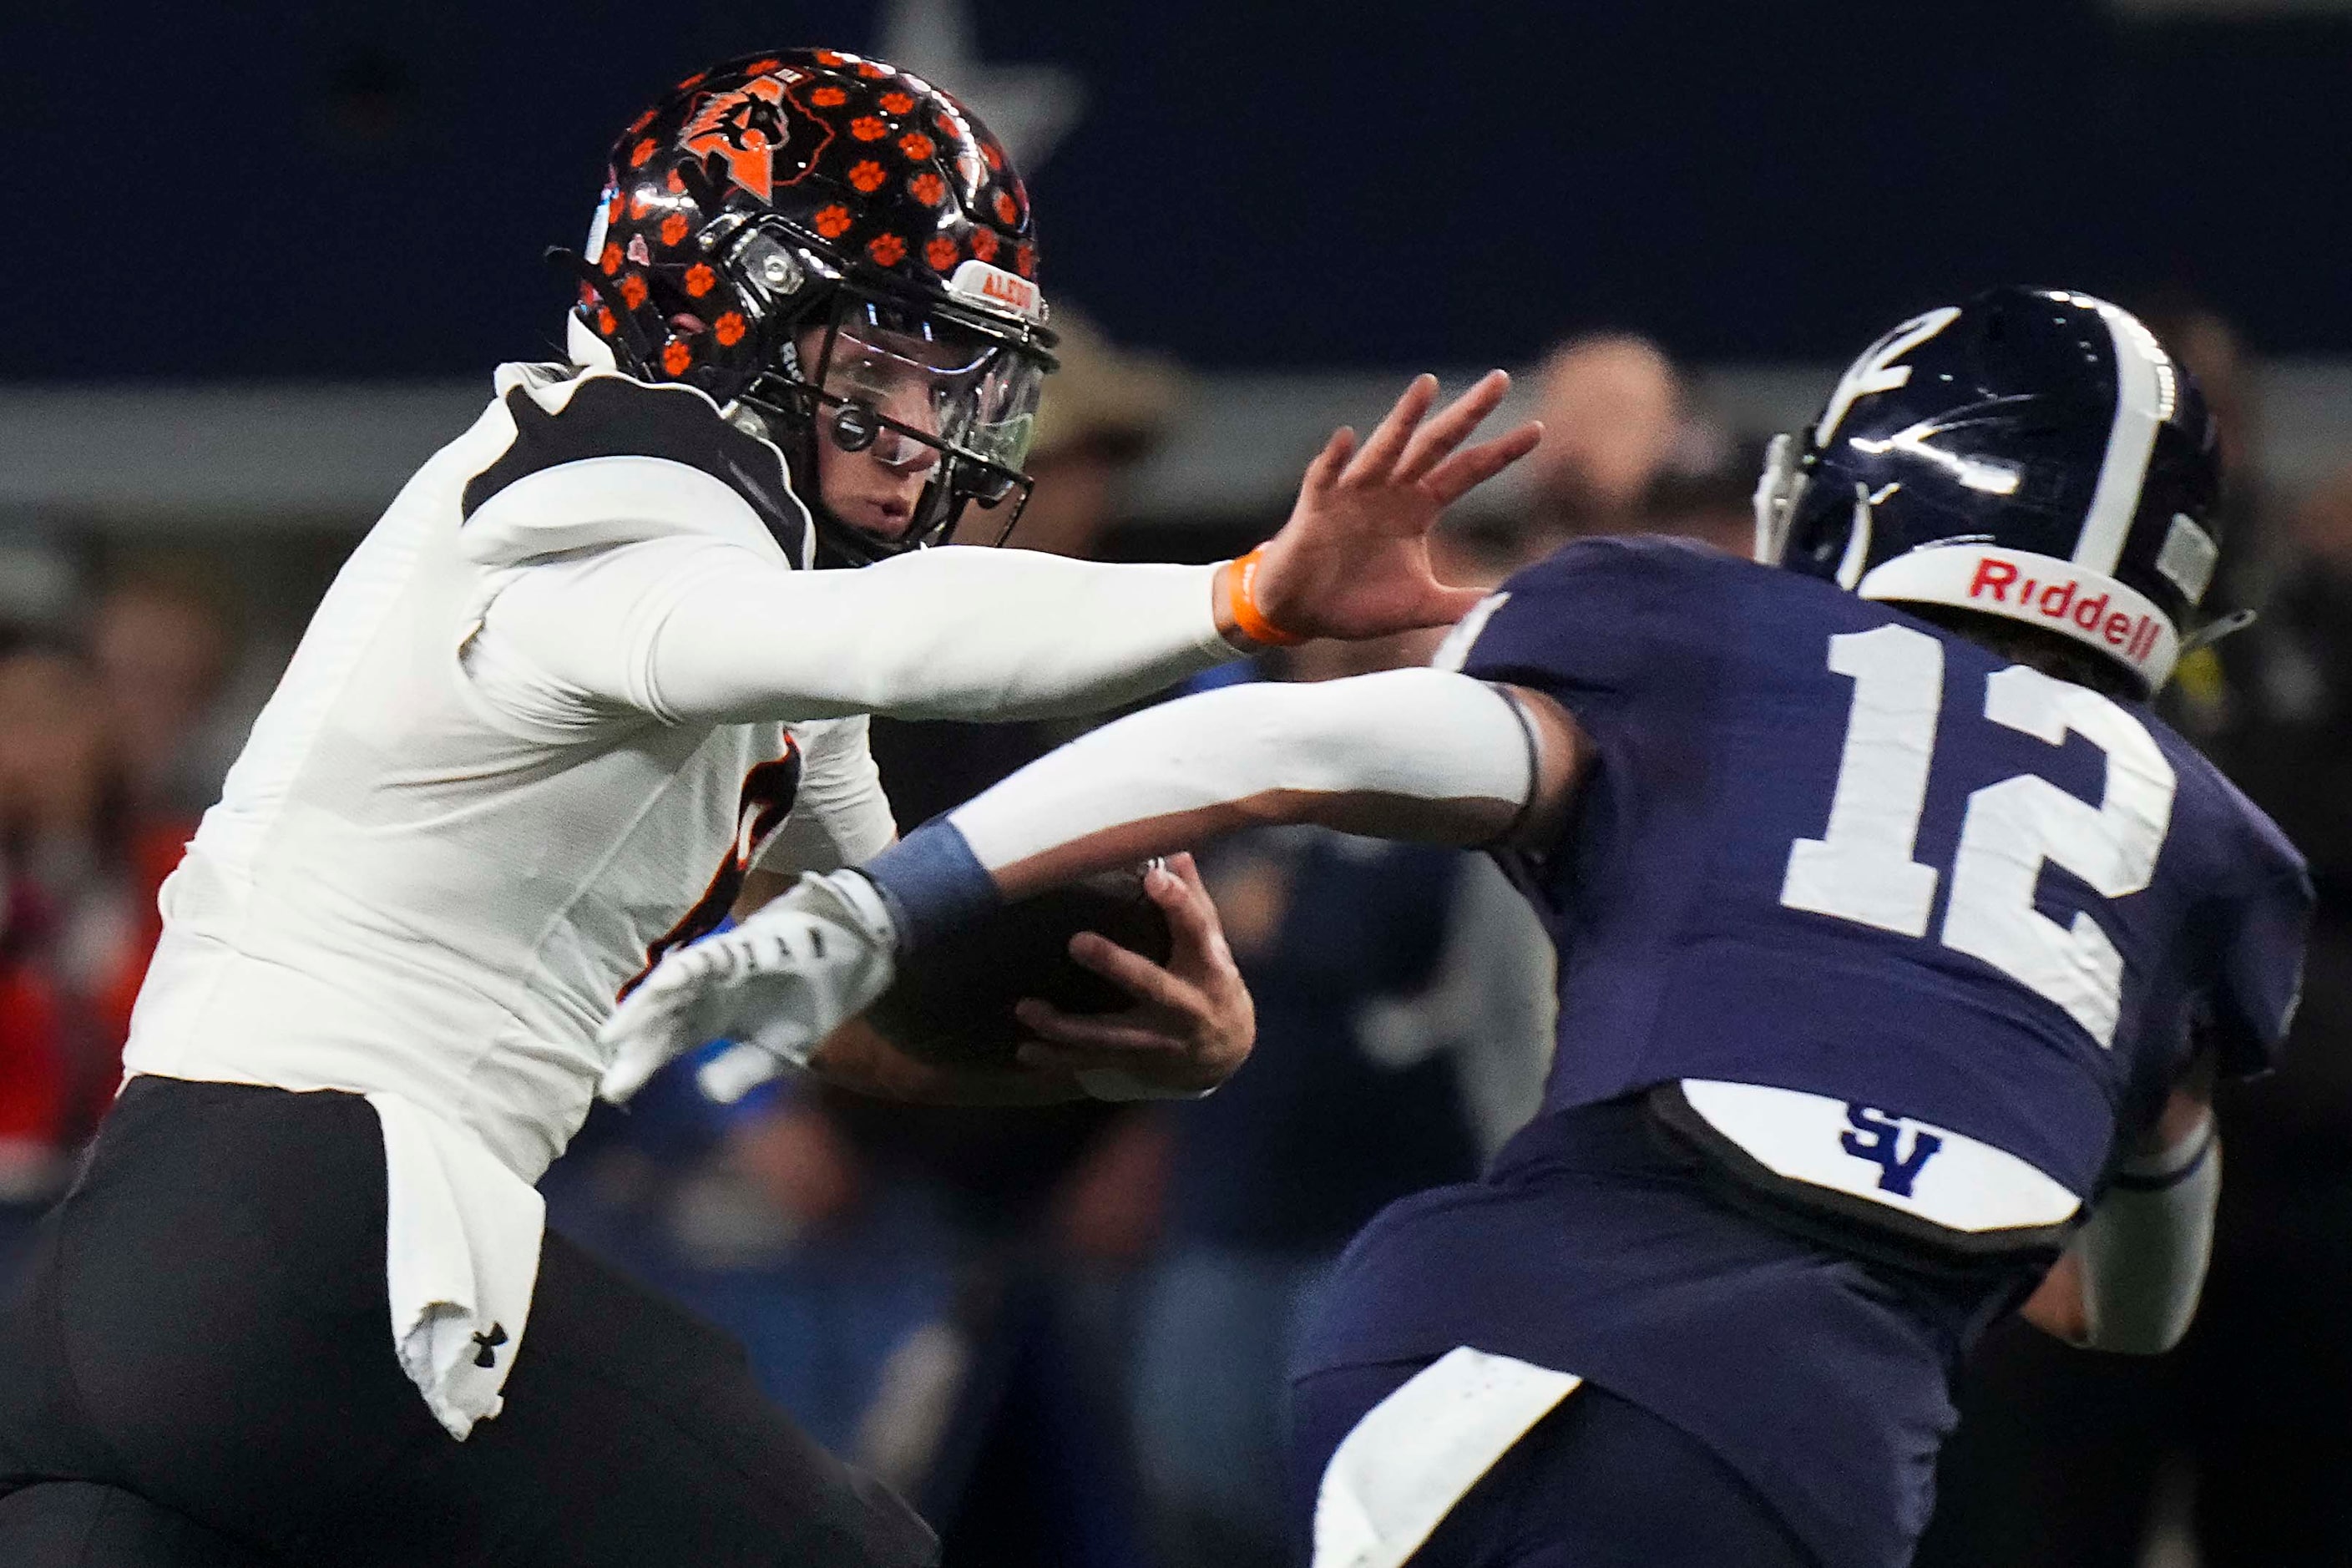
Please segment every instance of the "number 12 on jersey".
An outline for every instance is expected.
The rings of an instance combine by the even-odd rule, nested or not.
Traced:
[[[1975,790],[1969,798],[1954,857],[1940,940],[1946,947],[1979,958],[2063,1008],[2104,1047],[2112,1047],[2120,1009],[2124,961],[2105,931],[2085,911],[2063,926],[2037,910],[2034,897],[2044,864],[2057,864],[2105,899],[2119,899],[2148,885],[2169,826],[2176,780],[2172,767],[2137,718],[2095,691],[2014,665],[1987,678],[1983,718],[2056,747],[2078,733],[2100,749],[2108,763],[2103,798],[2095,807],[2040,777],[2023,773]],[[1826,831],[1791,843],[1780,898],[1781,904],[1919,939],[1927,936],[1940,871],[1915,858],[1944,694],[1944,647],[1934,636],[1890,624],[1829,638],[1828,668],[1853,681],[1853,702]]]

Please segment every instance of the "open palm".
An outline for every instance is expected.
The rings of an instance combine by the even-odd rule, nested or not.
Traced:
[[[1264,549],[1254,590],[1258,606],[1276,626],[1302,636],[1362,638],[1453,623],[1477,603],[1483,591],[1439,584],[1430,562],[1429,533],[1447,507],[1534,449],[1543,430],[1532,420],[1496,438],[1468,447],[1462,445],[1507,395],[1510,378],[1497,369],[1431,418],[1439,386],[1433,375],[1416,378],[1360,448],[1350,427],[1338,430],[1309,466],[1289,520]]]

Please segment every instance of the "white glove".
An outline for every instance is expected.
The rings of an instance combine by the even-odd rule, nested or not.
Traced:
[[[598,1032],[610,1061],[599,1088],[603,1099],[622,1103],[672,1058],[719,1037],[743,1043],[727,1057],[731,1098],[788,1066],[804,1067],[816,1044],[886,991],[895,973],[896,926],[873,883],[852,870],[808,877],[734,928],[671,952],[622,1004]],[[763,1074],[746,1073],[743,1047],[753,1047],[766,1061]]]

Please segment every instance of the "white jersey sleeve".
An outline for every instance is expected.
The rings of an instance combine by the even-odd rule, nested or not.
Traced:
[[[1115,707],[1238,655],[1215,628],[1209,567],[1095,564],[1030,552],[949,547],[899,557],[854,572],[805,573],[717,537],[686,535],[650,540],[509,571],[467,648],[469,668],[500,708],[533,722],[589,722],[601,711],[636,710],[666,723],[801,721],[876,712],[908,718],[1021,719]]]

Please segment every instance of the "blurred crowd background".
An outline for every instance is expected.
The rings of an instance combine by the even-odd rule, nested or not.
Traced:
[[[1550,434],[1521,474],[1449,521],[1443,569],[1484,583],[1580,534],[1667,531],[1744,553],[1762,441],[1819,403],[1843,356],[1896,316],[1999,280],[2084,286],[2137,307],[2206,386],[2231,461],[2223,605],[2260,607],[2254,627],[2189,659],[2165,707],[2304,847],[2321,890],[2306,997],[2286,1071],[2224,1096],[2229,1165],[2214,1272],[2189,1344],[2154,1363],[2067,1351],[2011,1326],[1977,1357],[1924,1564],[2129,1568],[2352,1564],[2352,293],[2343,287],[2352,9],[2322,0],[1959,3],[1937,9],[1706,5],[1548,20],[1483,0],[1428,15],[1349,7],[971,5],[940,0],[663,20],[613,4],[540,12],[422,0],[395,19],[335,7],[0,17],[0,123],[18,155],[17,326],[0,342],[0,1276],[106,1110],[166,876],[332,571],[409,468],[473,416],[493,361],[546,352],[565,291],[534,259],[585,220],[607,134],[665,80],[710,58],[786,37],[886,51],[973,98],[1033,173],[1066,368],[1049,385],[1018,547],[1115,558],[1215,560],[1265,535],[1328,425],[1372,416],[1410,370],[1507,363]],[[953,1568],[1255,1568],[1292,1560],[1281,1524],[1283,1368],[1290,1338],[1346,1238],[1390,1199],[1466,1176],[1534,1109],[1550,1052],[1549,952],[1500,877],[1477,857],[1290,829],[1223,845],[1204,866],[1260,1011],[1258,1055],[1234,1084],[1197,1104],[962,1111],[887,1105],[800,1084],[721,1109],[673,1074],[625,1115],[600,1113],[545,1183],[554,1222],[740,1335],[768,1386],[823,1440],[903,1487],[945,1532]],[[951,805],[1076,731],[1068,726],[883,723],[874,741],[902,826]],[[1214,678],[1309,681],[1426,658],[1434,638],[1350,648],[1314,644]]]

